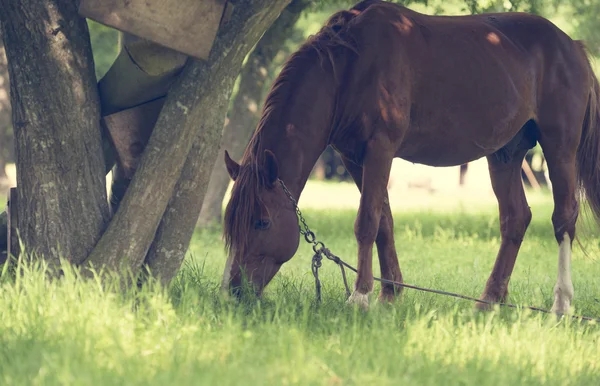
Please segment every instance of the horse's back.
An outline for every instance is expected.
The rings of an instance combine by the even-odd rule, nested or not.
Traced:
[[[521,74],[524,70],[529,72],[527,78],[541,81],[540,75],[547,74],[557,66],[569,66],[574,73],[583,72],[586,77],[589,66],[581,42],[573,40],[549,20],[540,16],[526,13],[512,12],[457,16],[442,16],[422,14],[400,5],[380,0],[365,0],[356,6],[364,12],[355,21],[372,30],[379,28],[386,45],[391,46],[395,45],[401,51],[412,66],[422,68],[429,65],[433,68],[447,68],[453,64],[474,76],[479,74],[476,70],[485,71],[489,75],[493,74],[497,63],[512,75]],[[366,31],[367,36],[373,37],[375,33]]]
[[[362,91],[362,101],[372,100],[372,111],[397,112],[398,119],[382,116],[391,128],[400,127],[399,142],[398,156],[416,162],[439,166],[460,164],[493,153],[510,141],[529,119],[536,119],[539,108],[539,92],[545,87],[558,87],[556,82],[550,84],[549,77],[554,79],[559,75],[574,88],[582,86],[584,68],[580,58],[569,54],[578,45],[549,21],[541,17],[523,13],[490,14],[466,16],[433,16],[421,14],[395,4],[372,0],[358,4],[361,13],[352,21],[353,38],[357,43],[360,55],[355,68],[356,81],[352,82],[353,87]],[[382,108],[387,102],[394,105]],[[448,143],[453,143],[452,149],[448,149]]]

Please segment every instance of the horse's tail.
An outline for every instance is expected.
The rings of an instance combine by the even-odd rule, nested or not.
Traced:
[[[580,192],[585,195],[586,200],[592,212],[597,223],[600,224],[600,86],[598,80],[593,71],[588,58],[589,72],[592,81],[592,85],[590,89],[587,108],[582,130],[582,134],[576,157],[577,177]],[[581,47],[585,49],[582,42],[577,42]]]

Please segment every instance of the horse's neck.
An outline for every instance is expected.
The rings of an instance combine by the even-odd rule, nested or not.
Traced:
[[[328,144],[329,132],[329,124],[322,122],[314,122],[314,125],[308,122],[296,123],[293,121],[285,123],[281,134],[277,136],[271,137],[264,142],[263,149],[269,149],[275,154],[278,164],[278,173],[279,177],[286,185],[295,198],[298,199],[310,175],[312,170],[318,159]]]
[[[302,68],[303,73],[297,74],[298,79],[291,80],[287,93],[289,98],[282,98],[286,101],[277,107],[276,117],[266,124],[261,135],[261,150],[269,149],[274,153],[278,161],[279,177],[286,185],[292,194],[298,199],[319,157],[328,145],[331,132],[332,115],[335,107],[335,82],[330,72],[323,69],[317,61],[312,61]]]
[[[279,170],[279,177],[286,185],[295,198],[299,199],[314,166],[327,145],[325,138],[308,137],[296,140],[288,140],[281,143],[274,152],[278,160]]]

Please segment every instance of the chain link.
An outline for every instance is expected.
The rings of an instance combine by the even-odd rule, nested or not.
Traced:
[[[318,254],[324,253],[327,249],[322,241],[317,241],[315,233],[311,231],[305,219],[304,218],[296,200],[281,179],[278,180],[283,190],[287,196],[294,206],[297,216],[300,221],[299,228],[300,233],[303,235],[305,239],[309,244],[313,244],[312,247],[313,251]]]
[[[322,248],[326,248],[322,242],[317,242],[315,234],[311,231],[299,208],[298,204],[296,200],[281,179],[278,180],[284,192],[292,203],[296,212],[297,216],[300,221],[299,228],[300,233],[302,234],[307,242],[313,244],[313,249],[316,254],[319,244]],[[304,229],[301,228],[304,227]]]
[[[300,234],[303,235],[307,243],[312,244],[312,248],[314,252],[312,260],[311,268],[315,281],[317,300],[319,303],[321,300],[321,283],[318,275],[318,271],[322,264],[323,255],[336,263],[340,267],[345,287],[346,287],[346,294],[348,298],[351,293],[347,281],[344,266],[342,263],[340,258],[334,255],[328,250],[323,242],[317,241],[316,236],[310,229],[305,219],[304,218],[296,200],[280,178],[279,182],[284,192],[292,203],[296,212],[298,218],[300,222],[298,225]]]

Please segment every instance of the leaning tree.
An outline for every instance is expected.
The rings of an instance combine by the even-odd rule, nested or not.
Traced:
[[[61,257],[76,265],[137,273],[145,265],[166,284],[181,265],[200,211],[207,183],[216,157],[229,97],[244,58],[290,0],[230,0],[209,54],[205,60],[187,57],[158,45],[125,34],[121,40],[122,50],[113,67],[127,66],[127,59],[136,63],[135,72],[124,76],[117,71],[107,73],[100,84],[96,83],[88,29],[85,19],[78,14],[78,0],[0,0],[0,20],[10,75],[14,133],[16,141],[17,189],[16,213],[17,227],[28,254],[43,257],[53,266],[59,266]],[[116,159],[116,179],[122,181],[111,212],[106,195],[105,175]],[[163,0],[164,4],[176,7],[186,2]],[[220,0],[205,0],[206,3],[224,3]],[[147,112],[141,120],[139,111]]]
[[[261,108],[268,86],[267,81],[273,69],[276,56],[283,48],[286,42],[293,33],[295,25],[301,15],[315,0],[292,0],[279,17],[264,34],[248,58],[239,76],[238,90],[232,101],[228,120],[224,127],[221,142],[221,149],[226,149],[235,160],[241,158],[244,150],[260,118]],[[198,222],[198,226],[205,227],[221,223],[222,208],[223,200],[230,182],[230,177],[221,158],[217,158],[213,168]]]

